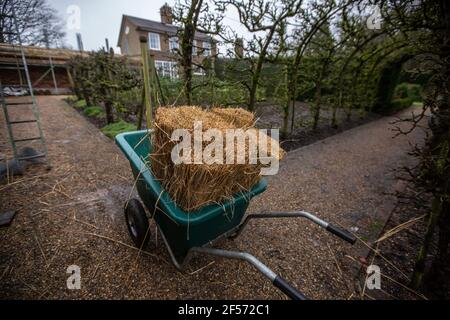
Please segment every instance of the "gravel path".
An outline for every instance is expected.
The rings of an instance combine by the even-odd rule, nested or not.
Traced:
[[[31,168],[25,177],[16,178],[16,184],[0,185],[0,210],[15,209],[20,210],[11,226],[0,230],[0,298],[60,299],[101,298],[126,299],[201,299],[214,298],[237,299],[285,299],[278,291],[250,266],[242,262],[205,257],[195,257],[184,274],[177,272],[170,263],[166,250],[152,225],[152,238],[146,253],[139,253],[131,247],[121,208],[132,190],[132,179],[128,163],[117,147],[58,97],[39,97],[43,126],[48,142],[53,169],[49,174],[39,167]],[[293,210],[302,209],[317,213],[320,217],[352,229],[362,240],[370,240],[377,236],[393,207],[395,198],[386,194],[399,187],[392,169],[412,162],[406,153],[410,148],[407,142],[422,142],[424,135],[419,131],[392,140],[389,122],[394,118],[383,118],[289,153],[277,176],[271,177],[268,191],[254,201],[249,208],[249,212]],[[364,253],[364,245],[349,246],[306,220],[252,221],[237,240],[220,242],[219,247],[237,250],[245,250],[255,255],[311,298],[326,299],[356,297],[354,275],[355,265],[346,255],[356,257]],[[71,264],[80,266],[82,279],[81,290],[67,290],[67,269]],[[0,115],[0,146],[7,146],[4,120]]]

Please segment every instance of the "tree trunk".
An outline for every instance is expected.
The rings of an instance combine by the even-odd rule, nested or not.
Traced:
[[[184,87],[185,92],[186,104],[190,106],[191,104],[192,106],[192,59],[190,58],[184,58],[184,79],[185,85],[184,83],[185,89]]]
[[[142,124],[144,112],[145,106],[146,108],[145,101],[145,89],[143,89],[141,95],[141,104],[138,111],[138,117],[137,130],[141,130],[142,128]]]
[[[185,96],[187,105],[192,105],[192,61],[193,43],[198,21],[203,1],[204,0],[193,0],[191,3],[188,14],[185,20],[185,26],[183,31],[183,35],[181,43],[181,65],[183,69],[183,73]]]
[[[337,107],[335,103],[333,103],[332,111],[332,115],[331,124],[332,128],[336,129],[338,128],[337,119]]]
[[[89,79],[89,75],[88,73],[89,71],[84,68],[83,69],[85,70],[81,70],[81,91],[87,106],[91,106],[92,105],[92,101],[90,95],[90,93],[87,87],[86,86],[85,79]]]
[[[441,201],[437,198],[434,198],[429,218],[424,240],[420,248],[418,256],[415,263],[414,271],[411,282],[411,287],[416,290],[419,290],[422,284],[422,281],[425,270],[425,264],[427,255],[432,242],[434,232],[437,221],[441,213],[442,205]]]
[[[295,105],[296,99],[294,98],[292,98],[291,103],[291,134],[294,132],[295,120]]]
[[[256,102],[256,97],[258,81],[256,80],[255,79],[255,75],[254,77],[253,75],[251,88],[249,93],[250,95],[249,99],[248,110],[252,112],[255,110]]]
[[[448,298],[448,294],[450,286],[449,274],[450,270],[450,254],[449,250],[450,232],[450,214],[449,191],[450,163],[449,159],[450,135],[450,97],[449,93],[450,89],[450,21],[450,4],[446,1],[442,0],[439,7],[443,10],[440,16],[442,24],[445,28],[446,32],[442,32],[440,59],[443,63],[441,74],[439,81],[437,90],[441,98],[436,101],[437,107],[433,115],[435,119],[435,125],[431,127],[433,135],[431,138],[430,148],[433,154],[432,163],[434,167],[434,175],[432,179],[437,180],[433,191],[434,195],[433,206],[439,208],[438,214],[435,218],[435,223],[439,224],[438,248],[429,273],[425,278],[424,288],[435,289],[437,290],[432,292],[439,298]],[[420,264],[418,270],[415,270],[413,278],[413,285],[418,287],[422,278],[420,273],[424,268]]]
[[[114,122],[113,109],[113,107],[111,101],[107,101],[104,103],[105,107],[106,116],[107,124],[110,124]]]
[[[438,223],[439,225],[438,253],[435,257],[432,263],[429,274],[426,277],[424,282],[425,290],[436,299],[448,299],[448,294],[450,286],[450,276],[449,278],[450,270],[450,203],[445,200],[442,206],[441,216]]]
[[[318,83],[317,82],[316,94],[316,98],[314,110],[313,121],[313,130],[315,130],[317,129],[320,116],[321,104],[321,88],[322,84],[320,79]]]
[[[284,71],[285,82],[284,83],[286,87],[284,99],[283,110],[283,121],[281,133],[281,137],[285,139],[288,135],[289,115],[289,92],[288,83],[289,79],[288,74],[288,66],[285,66]]]

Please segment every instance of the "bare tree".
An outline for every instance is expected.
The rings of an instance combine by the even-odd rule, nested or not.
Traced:
[[[48,47],[53,46],[63,46],[63,41],[65,34],[63,31],[62,23],[55,10],[48,5],[45,0],[0,0],[0,42],[14,44],[18,42],[16,34],[16,27],[11,17],[15,14],[22,43],[28,45],[40,45]]]
[[[288,68],[288,75],[287,90],[289,97],[287,104],[284,109],[284,113],[288,113],[291,108],[291,133],[294,129],[295,120],[295,104],[297,96],[297,85],[298,71],[303,59],[303,57],[311,41],[316,33],[338,13],[344,8],[353,2],[352,0],[344,1],[329,0],[321,1],[315,0],[308,3],[308,7],[301,10],[298,23],[294,25],[296,29],[293,42],[293,55]],[[284,126],[287,127],[286,123]]]
[[[248,79],[242,82],[249,92],[248,107],[250,111],[254,111],[257,100],[257,91],[260,81],[262,68],[264,63],[271,60],[274,61],[285,48],[283,47],[284,41],[277,40],[277,35],[283,34],[286,27],[287,19],[294,17],[300,11],[302,2],[301,0],[272,1],[260,0],[250,0],[246,1],[236,0],[226,0],[217,2],[221,8],[220,10],[225,11],[230,5],[236,9],[239,15],[239,19],[243,26],[252,34],[252,38],[245,45],[246,49],[242,57],[235,55],[236,58],[245,62],[246,69],[240,71],[249,75]],[[229,43],[234,44],[240,37],[235,34],[230,38],[224,40]]]

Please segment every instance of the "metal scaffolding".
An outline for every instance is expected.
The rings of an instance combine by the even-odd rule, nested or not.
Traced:
[[[11,25],[14,26],[14,31],[8,34],[15,36],[18,44],[13,46],[20,55],[21,63],[16,58],[16,68],[20,76],[19,78],[21,83],[19,86],[15,85],[11,87],[18,87],[24,93],[23,97],[27,97],[26,101],[13,99],[7,96],[7,92],[4,88],[5,84],[0,83],[0,100],[5,118],[8,134],[14,157],[18,161],[28,161],[38,159],[45,159],[49,169],[48,153],[43,131],[41,126],[40,115],[35,96],[28,67],[27,59],[24,51],[16,17],[13,9],[13,15],[3,15],[3,19],[10,19]],[[21,125],[26,124],[36,126],[38,130],[38,136],[23,137],[17,138],[14,129],[15,125]],[[10,114],[10,108],[22,108],[27,106],[31,106],[31,113],[24,119],[11,119]],[[33,152],[20,152],[19,145],[24,150],[28,142],[37,141],[40,145],[40,149]],[[21,71],[24,71],[26,84],[24,86]],[[56,80],[53,70],[53,65],[51,68],[55,82],[55,86],[57,89]],[[9,68],[0,66],[0,69]]]

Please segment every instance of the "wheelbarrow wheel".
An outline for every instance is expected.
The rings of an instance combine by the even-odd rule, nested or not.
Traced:
[[[140,201],[136,199],[130,199],[125,207],[125,217],[129,233],[134,243],[137,248],[142,248],[146,247],[150,238],[150,232],[148,219],[146,215],[145,210]]]

